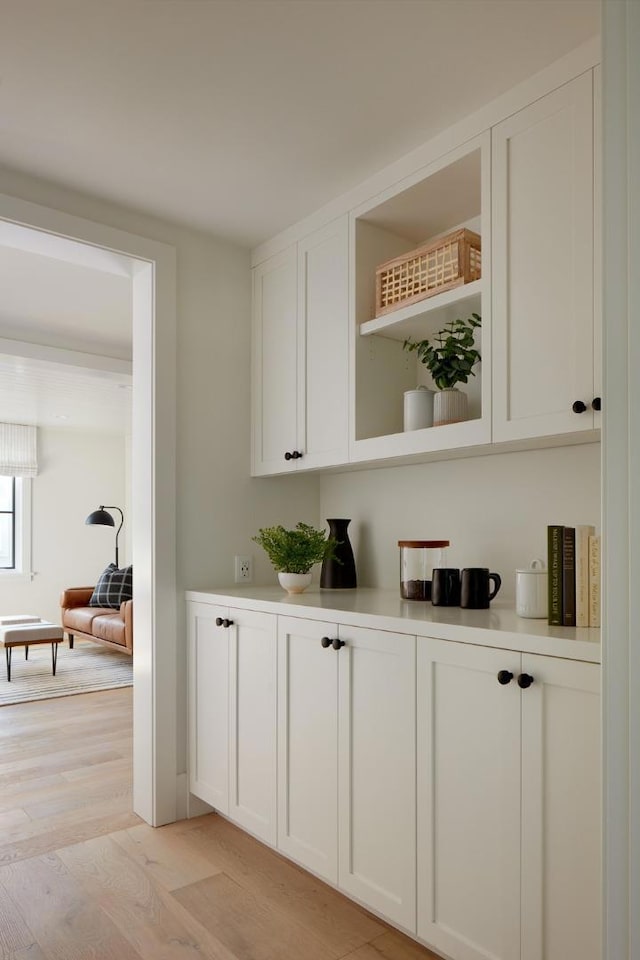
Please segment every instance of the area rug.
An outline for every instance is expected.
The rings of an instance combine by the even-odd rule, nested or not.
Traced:
[[[28,660],[24,660],[24,649],[20,647],[14,648],[12,656],[11,682],[7,682],[4,652],[0,650],[0,706],[129,686],[133,683],[132,657],[109,648],[76,639],[74,650],[70,650],[66,640],[58,646],[56,677],[52,676],[51,645],[30,646]]]

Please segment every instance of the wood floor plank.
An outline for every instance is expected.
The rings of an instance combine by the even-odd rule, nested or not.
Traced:
[[[130,803],[132,784],[132,770],[126,769],[111,776],[107,782],[87,780],[74,783],[66,783],[58,784],[48,791],[47,795],[24,804],[24,809],[32,820],[54,817],[65,812],[76,811],[79,807],[92,806],[112,800],[116,802],[125,800],[128,805]]]
[[[33,945],[35,938],[7,891],[0,884],[0,958],[9,957]]]
[[[141,820],[130,809],[130,803],[123,801],[119,810],[112,801],[93,810],[90,816],[78,817],[75,810],[65,814],[63,819],[52,824],[48,818],[36,823],[32,821],[11,831],[11,838],[0,844],[0,864],[6,864],[39,856],[91,837],[104,835],[139,824]]]
[[[303,925],[280,913],[271,903],[248,892],[235,881],[223,874],[213,877],[175,891],[173,896],[240,960],[299,960],[303,957],[307,960],[337,960],[339,952],[330,948]]]
[[[203,819],[202,826],[185,834],[184,841],[189,847],[197,849],[226,874],[256,897],[260,897],[293,923],[300,923],[324,944],[332,956],[342,956],[383,933],[386,927],[364,910],[321,881],[280,856],[219,816],[211,815]]]
[[[144,960],[181,960],[187,956],[192,960],[237,960],[232,954],[167,892],[116,843],[109,837],[100,837],[59,851],[58,855],[85,890],[89,892]]]
[[[28,946],[20,950],[7,954],[2,954],[3,960],[47,960],[46,956],[42,951],[37,943],[33,943]]]
[[[0,869],[0,885],[13,901],[13,909],[18,911],[33,934],[32,938],[45,953],[47,960],[100,960],[141,960],[140,956],[107,916],[98,902],[88,896],[82,884],[71,877],[58,855],[52,854],[12,864]]]
[[[339,960],[433,960],[435,956],[214,813],[153,830],[131,811],[132,701],[130,688],[0,708],[0,894],[0,960]]]
[[[140,865],[168,892],[210,877],[220,872],[211,862],[198,851],[187,848],[181,840],[180,835],[166,828],[153,828],[144,823],[112,835],[112,839],[122,847],[130,857]]]
[[[395,930],[390,929],[379,937],[342,958],[342,960],[442,960],[438,956],[419,944]]]
[[[4,812],[0,813],[0,836],[8,830],[15,826],[29,821],[28,815],[21,807],[14,807]]]

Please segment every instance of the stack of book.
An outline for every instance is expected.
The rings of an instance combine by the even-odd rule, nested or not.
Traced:
[[[549,602],[548,623],[552,625],[590,627],[600,627],[600,536],[595,534],[595,526],[587,525],[572,527],[550,524],[547,528],[548,538],[548,570]]]

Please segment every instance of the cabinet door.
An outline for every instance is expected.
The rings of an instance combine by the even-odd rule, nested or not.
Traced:
[[[229,817],[261,839],[275,846],[276,840],[276,666],[277,646],[276,616],[270,614],[231,609],[228,615],[234,624],[230,629],[230,736],[229,740],[230,774]]]
[[[338,724],[339,734],[339,888],[412,932],[416,929],[415,726],[415,637],[376,630],[340,627],[340,636],[345,645],[338,651],[339,669]]]
[[[519,960],[520,949],[520,691],[514,679],[502,686],[496,675],[504,669],[517,678],[521,659],[518,653],[418,637],[417,727],[418,811],[418,935],[436,949],[459,960]]]
[[[297,268],[296,245],[255,267],[253,275],[252,385],[253,475],[287,472],[296,468],[297,460],[285,460],[285,453],[297,450],[298,439],[297,322]]]
[[[225,608],[198,602],[189,602],[188,607],[189,734],[189,784],[191,793],[213,806],[222,813],[229,813],[229,765],[228,761],[229,709],[228,677],[229,673],[229,630],[215,625],[215,619],[228,616]]]
[[[298,353],[298,408],[300,412],[301,433],[298,442],[304,454],[298,468],[326,466],[348,462],[348,375],[349,353],[348,330],[348,216],[345,215],[309,236],[298,244],[298,306],[299,328]]]
[[[322,636],[337,637],[337,628],[335,624],[280,617],[278,627],[278,849],[315,873],[333,883],[337,882],[337,706],[338,654],[331,646],[322,648]]]
[[[594,428],[591,404],[594,396],[593,319],[593,111],[592,76],[589,71],[496,126],[492,132],[494,386],[493,403],[495,441],[568,433]],[[573,401],[582,401],[588,409],[580,414],[572,411]]]
[[[586,960],[597,960],[601,955],[601,871],[600,669],[598,665],[523,654],[523,670],[534,678],[533,684],[522,692],[522,897],[523,906],[522,960],[567,960],[570,956]]]

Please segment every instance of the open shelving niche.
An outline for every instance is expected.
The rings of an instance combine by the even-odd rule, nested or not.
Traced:
[[[351,459],[366,460],[488,443],[491,439],[490,408],[490,309],[489,162],[489,136],[488,132],[431,164],[427,168],[355,211],[352,216],[352,260],[355,270],[352,298],[353,347],[355,368]],[[468,384],[460,386],[469,396],[469,421],[407,432],[403,430],[404,392],[420,385],[434,387],[427,369],[402,346],[407,337],[416,340],[431,336],[452,320],[478,312],[483,320],[476,339],[482,358]],[[482,279],[445,291],[375,318],[375,273],[380,264],[461,227],[467,227],[482,237]]]

